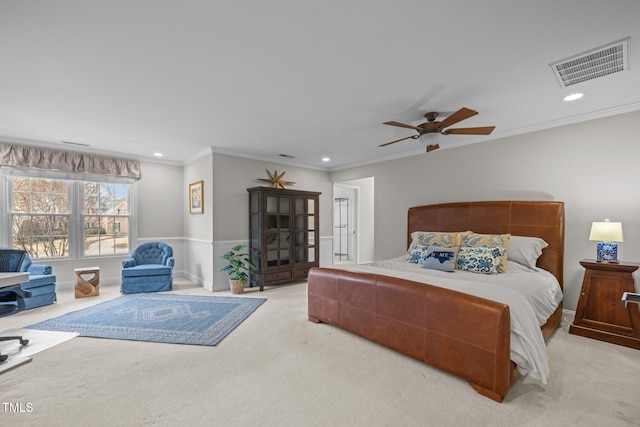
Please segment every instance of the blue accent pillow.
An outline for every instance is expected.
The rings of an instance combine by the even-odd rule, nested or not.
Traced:
[[[458,247],[453,247],[447,248],[436,246],[427,246],[426,256],[422,264],[422,268],[432,269],[449,272],[453,272],[455,268],[456,257],[460,248]]]
[[[502,258],[506,249],[497,247],[461,247],[458,256],[456,264],[457,269],[471,272],[487,274],[497,274]]]

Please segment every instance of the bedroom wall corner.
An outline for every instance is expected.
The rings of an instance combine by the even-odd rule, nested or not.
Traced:
[[[183,167],[183,172],[181,198],[178,204],[182,209],[184,221],[184,274],[189,280],[202,286],[206,289],[212,290],[214,280],[212,243],[213,239],[213,219],[214,215],[213,202],[214,181],[213,164],[213,156],[210,150]],[[203,213],[190,213],[190,203],[188,191],[189,184],[203,181]]]

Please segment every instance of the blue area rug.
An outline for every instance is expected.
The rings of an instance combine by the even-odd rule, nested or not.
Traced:
[[[261,305],[267,299],[259,298],[201,296],[166,294],[130,294],[29,326],[28,329],[69,332],[77,332],[80,336],[116,339],[213,346],[219,342]]]

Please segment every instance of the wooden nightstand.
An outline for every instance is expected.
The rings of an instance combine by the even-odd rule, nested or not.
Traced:
[[[636,292],[633,274],[640,266],[638,263],[620,262],[599,262],[587,259],[579,262],[585,268],[585,272],[574,321],[570,327],[570,333],[633,348],[640,349],[640,313],[639,304],[629,303],[625,309],[620,302],[624,292]]]

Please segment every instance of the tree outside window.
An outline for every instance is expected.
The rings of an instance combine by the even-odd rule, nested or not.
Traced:
[[[130,184],[82,181],[20,176],[9,176],[10,195],[11,237],[14,248],[25,249],[31,258],[92,256],[124,254],[130,253],[129,234],[131,220],[130,209]],[[80,203],[70,202],[78,199]]]
[[[69,222],[70,218],[69,205],[69,190],[67,181],[41,178],[13,177],[11,181],[12,185],[12,215],[13,247],[26,250],[31,257],[68,257],[69,245]]]

